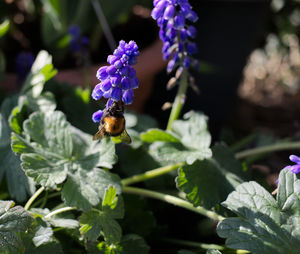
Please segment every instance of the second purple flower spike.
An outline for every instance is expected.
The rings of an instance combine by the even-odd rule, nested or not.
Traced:
[[[151,14],[152,18],[156,20],[160,29],[159,35],[164,44],[162,51],[164,59],[166,60],[172,57],[168,64],[167,69],[168,73],[172,71],[177,64],[187,69],[192,63],[196,68],[198,65],[198,61],[194,60],[191,56],[197,52],[197,46],[191,39],[195,38],[197,33],[196,28],[189,23],[193,23],[197,21],[198,17],[187,0],[153,0],[154,7]]]

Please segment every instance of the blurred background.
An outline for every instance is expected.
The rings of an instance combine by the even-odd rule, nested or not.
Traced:
[[[196,56],[200,63],[199,69],[192,72],[197,89],[189,88],[184,111],[193,110],[203,111],[209,118],[209,123],[214,142],[219,141],[227,143],[234,152],[253,147],[271,144],[284,140],[300,140],[300,54],[299,47],[300,25],[300,0],[189,0],[199,17],[196,25],[198,33],[196,41],[199,49]],[[167,90],[166,85],[172,75],[167,75],[165,69],[166,63],[162,60],[157,23],[151,18],[152,0],[0,0],[0,103],[7,97],[19,92],[30,68],[39,51],[45,49],[51,54],[58,73],[54,79],[47,82],[45,89],[54,93],[58,109],[63,111],[71,124],[92,135],[97,131],[97,125],[91,121],[91,114],[103,106],[90,98],[90,91],[98,82],[95,76],[97,69],[106,63],[107,57],[120,40],[135,40],[141,51],[136,68],[141,87],[135,91],[134,103],[128,109],[150,115],[158,121],[159,127],[165,128],[170,110],[163,106],[173,102],[177,89]],[[200,220],[194,228],[186,227],[186,220],[171,224],[179,208],[171,207],[151,200],[159,210],[170,209],[166,215],[157,216],[157,225],[167,231],[167,225],[172,233],[178,238],[184,238],[189,234],[191,240],[197,240],[200,233],[203,241],[211,241],[215,233],[210,221]],[[290,151],[245,160],[256,179],[267,180],[271,191],[275,188],[278,171],[287,165]],[[148,221],[137,222],[137,215],[141,210],[128,211],[134,225],[148,232],[148,228],[156,227],[152,214],[147,213]],[[141,207],[145,205],[145,200],[129,199],[124,203]],[[187,212],[181,211],[183,217],[195,221],[200,218]],[[153,119],[144,117],[148,127]]]
[[[193,0],[189,1],[200,18],[197,23],[197,42],[199,49],[197,56],[201,68],[193,73],[199,93],[189,89],[184,111],[192,109],[203,111],[210,118],[210,127],[215,139],[222,139],[229,143],[233,140],[258,131],[279,137],[299,136],[300,116],[300,57],[299,46],[300,24],[300,1],[268,0]],[[141,87],[136,90],[135,100],[131,108],[139,113],[147,113],[157,119],[164,129],[170,110],[161,110],[164,103],[173,101],[177,88],[167,92],[166,85],[170,77],[164,69],[166,63],[161,60],[160,49],[161,45],[157,39],[158,27],[151,17],[152,0],[146,0],[90,0],[0,0],[0,100],[19,90],[34,58],[41,49],[47,50],[53,57],[54,65],[59,71],[52,86],[59,87],[59,83],[68,83],[69,85],[93,88],[97,83],[95,76],[96,70],[105,63],[107,56],[120,39],[136,41],[142,53],[136,67]],[[112,33],[111,39],[105,30],[105,23],[100,22],[102,12]]]

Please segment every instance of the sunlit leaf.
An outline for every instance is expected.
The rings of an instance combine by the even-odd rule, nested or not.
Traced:
[[[157,142],[153,143],[150,147],[150,154],[159,162],[163,164],[168,164],[182,162],[186,161],[189,165],[193,164],[197,160],[202,160],[206,158],[210,158],[212,155],[210,148],[211,137],[207,129],[206,117],[203,115],[192,111],[184,114],[184,120],[178,120],[174,121],[173,126],[173,131],[180,143],[174,143],[174,141],[161,142]]]
[[[85,170],[79,169],[73,174],[69,174],[67,182],[64,185],[62,191],[62,197],[66,204],[70,206],[76,206],[84,210],[87,210],[94,206],[98,204],[100,200],[104,198],[105,190],[107,186],[112,185],[116,187],[119,194],[121,190],[120,180],[118,176],[110,173],[98,168],[95,168],[87,172]]]
[[[4,36],[9,29],[10,25],[10,23],[9,19],[5,19],[0,25],[0,38]]]
[[[35,60],[32,66],[31,70],[26,79],[21,91],[22,94],[26,94],[34,98],[40,96],[42,91],[44,87],[45,82],[47,81],[56,75],[57,71],[53,66],[52,61],[52,56],[48,54],[49,53],[44,50],[40,51]]]
[[[300,246],[300,232],[299,228],[300,216],[299,208],[300,200],[300,181],[296,175],[287,170],[282,170],[279,177],[279,183],[278,187],[277,202],[272,195],[256,182],[249,182],[239,185],[236,190],[229,195],[223,205],[238,215],[239,217],[225,219],[218,224],[217,230],[219,237],[227,238],[226,243],[227,246],[234,249],[242,249],[247,250],[255,254],[298,254]]]
[[[174,135],[168,132],[158,129],[150,129],[143,133],[141,133],[141,139],[145,142],[152,143],[156,141],[171,142],[176,142],[174,143],[180,142]]]

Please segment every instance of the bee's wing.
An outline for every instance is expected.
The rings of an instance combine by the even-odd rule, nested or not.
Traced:
[[[125,128],[122,133],[121,133],[119,137],[120,137],[121,141],[126,143],[129,144],[131,143],[131,139],[129,135],[126,130]]]
[[[98,132],[93,136],[93,140],[103,139],[105,136],[106,138],[104,128],[100,128]]]

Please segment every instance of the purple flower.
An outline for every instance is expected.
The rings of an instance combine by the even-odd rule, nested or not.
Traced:
[[[92,93],[92,97],[96,100],[98,100],[103,97],[107,99],[106,108],[110,107],[114,101],[121,101],[127,105],[133,103],[133,93],[132,89],[138,88],[139,82],[136,76],[136,70],[130,66],[136,63],[139,53],[137,44],[133,41],[126,43],[125,41],[121,40],[118,47],[115,50],[112,55],[108,55],[107,61],[110,65],[101,67],[97,70],[96,76],[101,82],[97,85],[96,85]],[[93,121],[98,120],[97,116],[101,113],[96,114],[98,111],[93,116]]]
[[[191,6],[187,0],[154,0],[153,3],[154,7],[151,14],[152,18],[156,20],[160,28],[159,36],[163,43],[163,50],[162,48],[163,58],[166,60],[174,54],[171,53],[178,53],[178,56],[172,57],[167,68],[167,72],[171,72],[177,65],[186,68],[190,67],[190,60],[184,60],[187,58],[191,59],[191,56],[197,52],[197,48],[196,44],[189,40],[195,38],[197,32],[195,27],[188,23],[196,22],[198,18],[197,14],[193,11]]]
[[[68,30],[68,34],[71,36],[70,45],[71,50],[73,53],[78,52],[84,53],[84,52],[88,50],[89,44],[89,38],[85,37],[86,36],[81,37],[80,34],[81,32],[79,26],[75,25],[71,25]]]
[[[30,72],[31,68],[32,65],[34,61],[34,57],[32,53],[30,52],[22,52],[18,54],[16,58],[15,65],[17,76],[19,80],[21,80],[25,79],[28,73]]]
[[[101,118],[102,118],[103,112],[102,110],[100,110],[96,111],[94,114],[93,112],[92,119],[95,123],[97,122],[100,122]]]
[[[295,165],[289,165],[284,168],[284,169],[288,169],[289,170],[293,173],[296,174],[300,173],[300,157],[299,157],[295,155],[290,155],[289,159],[293,162],[297,164]]]

